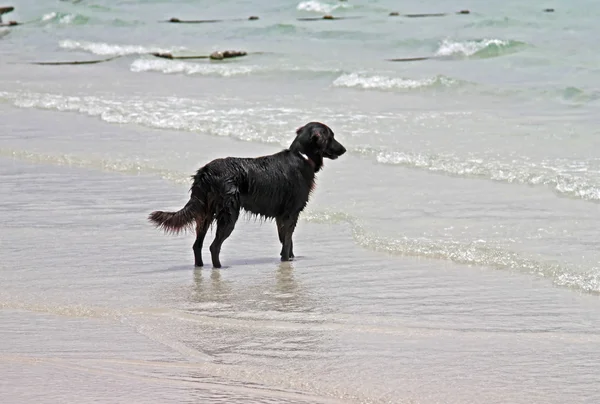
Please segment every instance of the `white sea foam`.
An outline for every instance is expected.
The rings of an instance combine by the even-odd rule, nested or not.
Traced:
[[[73,23],[78,17],[78,15],[74,14],[67,14],[55,12],[49,12],[51,13],[44,14],[41,19],[42,22],[48,22],[57,21],[58,23],[67,25]],[[80,20],[81,19],[87,20],[88,19],[79,15]]]
[[[51,12],[46,14],[42,16],[42,21],[49,21],[55,19],[58,15],[59,14],[55,12]]]
[[[73,22],[75,20],[76,16],[72,14],[68,14],[63,16],[59,19],[59,23],[64,24],[69,24]]]
[[[200,62],[196,62],[177,60],[140,58],[134,61],[130,66],[130,70],[137,73],[150,72],[157,72],[167,74],[206,75],[212,75],[224,77],[229,77],[261,73],[273,73],[282,72],[286,73],[329,74],[334,74],[339,72],[339,70],[307,66],[297,66],[283,65],[279,64],[275,66],[248,65],[233,63],[213,63],[207,60]]]
[[[12,93],[0,92],[0,97],[11,101],[16,106],[23,108],[34,108],[79,113],[100,118],[105,122],[121,124],[136,124],[154,128],[201,132],[206,134],[233,138],[246,141],[287,145],[289,139],[278,136],[277,130],[267,130],[271,128],[284,127],[286,122],[301,115],[302,111],[295,109],[250,107],[246,109],[226,108],[217,109],[214,101],[203,101],[175,97],[156,99],[145,99],[136,97],[118,98],[108,98],[92,96],[66,96],[54,94],[34,93]],[[229,119],[233,116],[245,116],[261,116],[260,121],[265,127],[258,127],[246,124],[246,119]]]
[[[60,48],[74,50],[83,50],[97,55],[112,56],[121,55],[144,54],[155,52],[171,52],[186,49],[181,47],[166,48],[136,45],[127,45],[111,44],[99,42],[78,41],[72,40],[64,40],[59,43]]]
[[[343,74],[334,81],[333,85],[337,87],[343,87],[369,89],[385,90],[398,89],[404,90],[437,87],[448,87],[458,83],[456,80],[442,76],[438,76],[422,79],[416,79],[398,78],[376,75],[372,76],[356,73]]]
[[[330,13],[335,10],[341,8],[351,8],[351,5],[343,2],[329,3],[321,2],[314,0],[310,0],[298,3],[297,10],[313,12],[320,13]]]
[[[521,44],[516,42],[498,39],[489,39],[466,41],[453,41],[448,39],[444,39],[435,53],[436,56],[448,57],[453,56],[471,56],[488,49],[490,50],[495,49],[507,49],[512,46],[516,46]]]
[[[251,66],[228,64],[213,64],[209,62],[201,63],[194,63],[170,60],[146,59],[138,59],[133,62],[130,68],[132,72],[158,72],[168,74],[175,74],[177,73],[191,75],[215,75],[225,77],[244,75],[263,70],[260,66]]]

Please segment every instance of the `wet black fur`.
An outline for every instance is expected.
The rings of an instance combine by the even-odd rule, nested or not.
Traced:
[[[229,237],[235,226],[241,209],[263,218],[276,220],[279,238],[282,248],[280,253],[282,262],[294,257],[292,237],[299,215],[307,204],[314,185],[315,173],[321,170],[324,158],[335,159],[345,153],[347,149],[334,139],[334,133],[328,126],[317,122],[311,122],[295,131],[297,135],[289,148],[275,154],[256,158],[246,158],[230,157],[214,160],[199,169],[193,177],[190,200],[179,212],[168,212],[156,211],[150,214],[149,220],[167,232],[177,233],[184,229],[196,226],[196,238],[193,248],[196,266],[203,266],[201,252],[205,235],[214,220],[217,224],[216,236],[210,248],[213,267],[217,268],[221,267],[219,256],[223,242]]]

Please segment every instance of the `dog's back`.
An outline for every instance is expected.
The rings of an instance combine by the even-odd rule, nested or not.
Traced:
[[[211,205],[221,205],[229,198],[234,198],[236,204],[250,213],[267,218],[273,218],[288,214],[297,214],[306,206],[314,183],[314,172],[311,168],[299,155],[288,150],[285,150],[272,155],[254,158],[242,158],[232,157],[217,159],[200,168],[194,177],[192,188],[192,196],[196,195],[200,199]]]

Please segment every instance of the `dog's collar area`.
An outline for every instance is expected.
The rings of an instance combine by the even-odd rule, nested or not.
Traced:
[[[314,168],[315,166],[315,164],[313,160],[308,156],[304,153],[300,152],[298,152],[299,155]]]

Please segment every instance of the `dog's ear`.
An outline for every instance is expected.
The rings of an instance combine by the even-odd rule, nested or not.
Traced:
[[[303,130],[305,127],[306,126],[302,126],[300,127],[296,130],[296,134],[299,135],[300,135],[300,134]]]
[[[326,142],[326,135],[321,128],[314,128],[311,133],[311,140],[314,141],[322,150],[325,146]]]

